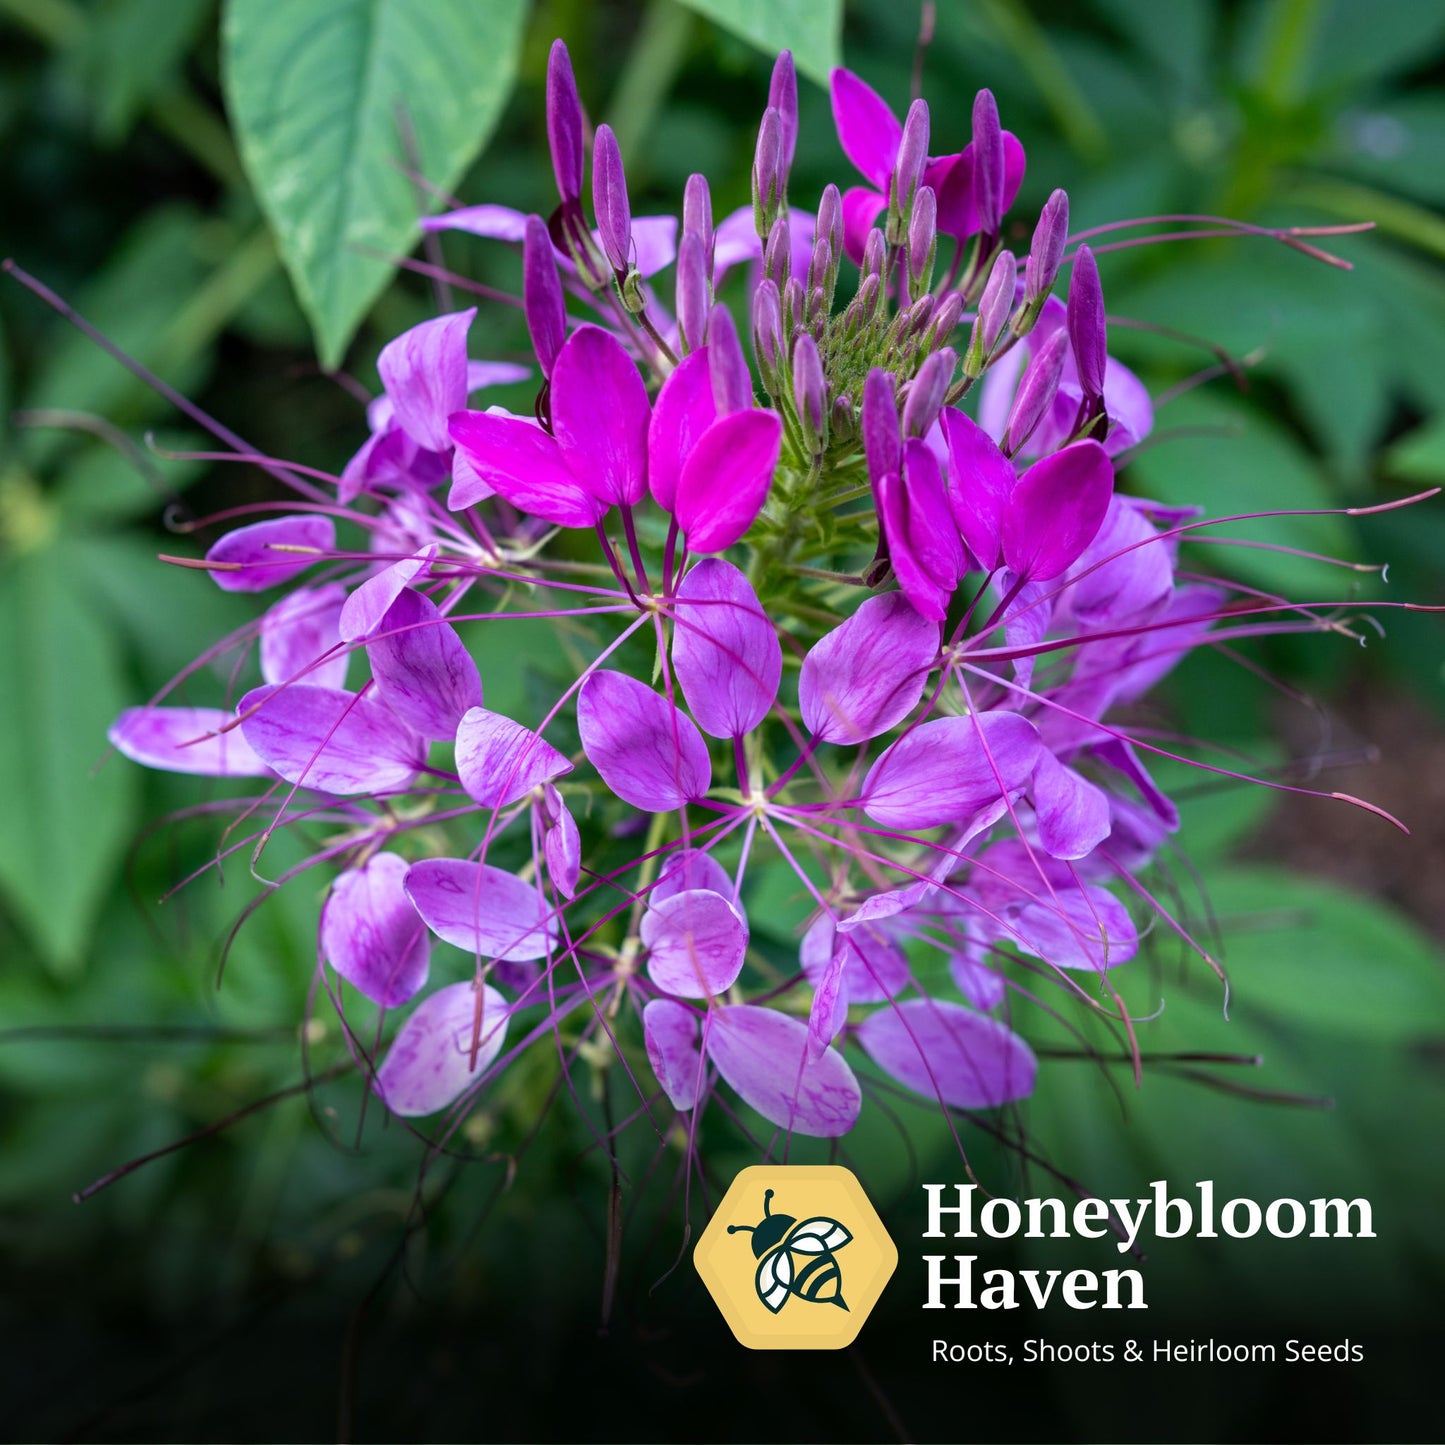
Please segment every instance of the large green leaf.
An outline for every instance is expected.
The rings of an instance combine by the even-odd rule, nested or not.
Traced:
[[[107,887],[131,825],[136,771],[117,762],[95,771],[106,750],[105,729],[127,700],[118,661],[107,629],[74,588],[62,555],[52,549],[34,551],[8,563],[0,574],[0,794],[0,889],[12,914],[30,932],[54,968],[72,972],[81,964],[96,909]]]
[[[414,163],[428,184],[452,188],[490,134],[513,85],[526,0],[363,0],[227,0],[223,18],[222,53],[225,97],[246,167],[313,328],[322,364],[335,367],[366,311],[392,275],[390,257],[409,250],[420,205],[415,185],[403,171]],[[415,140],[412,154],[404,136],[409,126]]]
[[[841,36],[843,9],[841,0],[678,0],[682,4],[772,56],[785,49],[792,50],[797,70],[826,87],[830,71],[842,63]]]

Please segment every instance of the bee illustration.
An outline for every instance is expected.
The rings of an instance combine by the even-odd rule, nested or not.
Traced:
[[[848,1311],[842,1295],[842,1277],[835,1253],[854,1238],[846,1226],[827,1216],[813,1216],[798,1222],[794,1216],[769,1212],[775,1190],[769,1189],[764,1194],[764,1217],[756,1226],[728,1225],[727,1233],[751,1232],[753,1256],[760,1261],[754,1283],[759,1300],[774,1314],[779,1312],[791,1294],[813,1303],[828,1303]],[[801,1266],[795,1269],[793,1255],[807,1256]]]

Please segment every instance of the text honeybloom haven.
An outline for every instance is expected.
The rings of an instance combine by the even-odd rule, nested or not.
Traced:
[[[978,1203],[976,1184],[924,1184],[929,1219],[922,1238],[1103,1238],[1115,1233],[1119,1253],[1132,1251],[1147,1227],[1155,1238],[1246,1239],[1263,1232],[1278,1238],[1375,1238],[1371,1204],[1362,1198],[1275,1199],[1266,1205],[1241,1197],[1217,1205],[1214,1181],[1196,1181],[1197,1200],[1170,1195],[1167,1180],[1151,1181],[1152,1195],[1136,1199],[1083,1197],[1070,1206],[1060,1199],[988,1197]],[[923,1255],[927,1271],[926,1309],[958,1308],[1010,1309],[1021,1307],[1021,1293],[1041,1309],[1057,1294],[1072,1309],[1145,1309],[1142,1274],[1136,1269],[1088,1270],[988,1269],[975,1273],[978,1255]]]

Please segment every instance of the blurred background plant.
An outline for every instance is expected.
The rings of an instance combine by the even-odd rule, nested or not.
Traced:
[[[939,6],[920,62],[921,7],[896,0],[539,0],[0,0],[0,246],[142,362],[265,452],[336,470],[365,434],[356,384],[373,389],[375,351],[439,304],[437,285],[396,269],[436,193],[551,210],[541,93],[547,43],[567,39],[585,98],[619,133],[637,211],[674,207],[691,170],[708,172],[720,214],[743,203],[771,52],[790,45],[807,80],[793,194],[803,205],[844,172],[821,83],[843,57],[900,108],[920,64],[936,136],[965,138],[973,92],[987,84],[1029,151],[1020,233],[1054,184],[1069,189],[1076,231],[1120,217],[1205,212],[1270,224],[1376,221],[1374,233],[1339,241],[1348,274],[1263,242],[1215,241],[1121,249],[1102,258],[1116,349],[1161,393],[1218,359],[1192,342],[1129,326],[1141,320],[1223,347],[1234,373],[1170,402],[1127,482],[1135,491],[1218,510],[1362,506],[1445,481],[1445,9],[1435,0],[1085,0],[972,0]],[[220,946],[251,891],[244,866],[155,904],[211,851],[214,824],[159,822],[197,799],[190,781],[101,763],[105,726],[248,613],[238,600],[158,562],[165,510],[267,497],[261,474],[163,459],[200,439],[185,417],[10,281],[0,297],[0,1239],[14,1432],[31,1437],[329,1434],[346,1319],[395,1258],[413,1196],[418,1146],[402,1129],[371,1133],[355,1157],[355,1086],[303,1089],[298,1023],[312,972],[315,897],[282,895],[246,924],[217,991]],[[1271,1056],[1269,1089],[1337,1100],[1330,1116],[1193,1090],[1169,1078],[1122,1111],[1093,1077],[1043,1089],[1030,1124],[1089,1185],[1234,1174],[1234,1193],[1367,1192],[1390,1221],[1372,1272],[1344,1285],[1370,1320],[1402,1320],[1445,1285],[1438,1229],[1444,1125],[1445,675],[1438,618],[1393,613],[1385,640],[1359,652],[1336,638],[1275,639],[1260,657],[1279,682],[1247,688],[1225,658],[1201,656],[1172,685],[1188,729],[1391,807],[1416,831],[1408,841],[1352,811],[1243,790],[1182,789],[1191,861],[1205,871],[1238,989],[1234,1024],[1222,1025],[1211,997],[1171,1006],[1168,1043]],[[478,1166],[403,1253],[432,1304],[399,1287],[377,1295],[377,1314],[432,1323],[405,1347],[417,1372],[400,1395],[352,1380],[383,1435],[479,1429],[467,1398],[440,1389],[470,1358],[438,1340],[443,1322],[497,1302],[551,1341],[592,1333],[602,1256],[601,1165],[561,1123],[530,1147],[524,1198],[506,1191],[508,1161]],[[1391,596],[1444,601],[1445,507],[1261,525],[1250,536],[1389,564]],[[1281,1277],[1247,1251],[1176,1261],[1196,1312],[1277,1307]],[[1229,549],[1217,565],[1297,596],[1384,595],[1379,583],[1270,552]],[[493,1434],[579,1432],[577,1401],[521,1399],[531,1378],[513,1350]],[[791,1401],[792,1435],[880,1434],[896,1406],[853,1414],[861,1376],[835,1402]],[[102,1173],[288,1089],[285,1097],[74,1208],[68,1196]],[[516,260],[468,236],[450,236],[444,262],[477,282],[515,286]],[[648,1289],[677,1251],[655,1208],[626,1267],[644,1320]],[[856,1145],[876,1194],[908,1188],[910,1160],[879,1125]],[[476,354],[530,359],[518,313],[483,301]],[[1269,1418],[1270,1401],[1248,1391],[1192,1418],[1197,1437]],[[1071,1398],[1052,1403],[1059,1431],[1121,1426],[1108,1400]],[[317,1318],[335,1325],[320,1352],[262,1347],[276,1319],[277,1339]],[[475,1237],[487,1214],[514,1222],[505,1259]],[[692,1376],[657,1367],[658,1388],[682,1400]],[[1387,1399],[1328,1403],[1369,1422]],[[260,1350],[273,1374],[258,1394],[244,1372]],[[479,1117],[469,1143],[485,1150],[500,1121]],[[294,1399],[283,1429],[267,1402],[289,1390]],[[305,103],[277,114],[281,86]]]

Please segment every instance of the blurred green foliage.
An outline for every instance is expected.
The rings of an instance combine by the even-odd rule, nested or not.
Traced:
[[[170,406],[10,281],[0,293],[0,1245],[11,1259],[0,1324],[32,1321],[35,1359],[79,1341],[73,1367],[51,1361],[19,1400],[23,1435],[202,1433],[219,1390],[237,1435],[261,1434],[244,1384],[206,1355],[180,1385],[111,1326],[117,1309],[165,1322],[266,1318],[277,1302],[332,1297],[344,1315],[383,1273],[416,1197],[419,1145],[406,1129],[368,1127],[356,1158],[361,1098],[349,1079],[293,1095],[73,1208],[67,1197],[100,1174],[299,1082],[318,896],[305,885],[267,900],[238,936],[216,989],[222,943],[256,886],[244,850],[159,906],[172,884],[213,860],[221,824],[196,806],[227,793],[103,761],[105,725],[248,616],[244,603],[156,560],[171,521],[271,495],[259,472],[165,460],[200,437]],[[675,205],[688,172],[708,172],[719,215],[744,202],[770,47],[794,37],[803,74],[820,81],[839,53],[836,5],[544,1],[417,4],[182,0],[0,0],[0,245],[132,355],[268,453],[335,469],[364,435],[358,402],[314,363],[345,363],[371,384],[379,344],[435,306],[432,290],[383,259],[407,251],[419,198],[408,165],[444,190],[546,212],[554,201],[542,119],[542,75],[552,35],[569,40],[584,98],[622,137],[636,213]],[[1346,0],[976,0],[940,5],[922,71],[936,138],[964,142],[973,91],[987,83],[1030,155],[1014,249],[1052,186],[1069,189],[1076,231],[1133,215],[1215,213],[1270,225],[1376,221],[1376,232],[1325,243],[1355,265],[1347,274],[1263,240],[1189,242],[1108,252],[1102,267],[1111,313],[1203,339],[1250,363],[1243,389],[1225,378],[1168,404],[1129,481],[1140,491],[1218,511],[1367,505],[1445,481],[1444,9],[1432,0],[1365,6]],[[1148,1015],[1166,978],[1180,984],[1143,1046],[1266,1054],[1271,1067],[1202,1086],[1165,1069],[1137,1098],[1080,1062],[1049,1069],[1029,1127],[1080,1178],[1193,1180],[1225,1139],[1240,1192],[1370,1191],[1393,1227],[1380,1242],[1382,1309],[1416,1309],[1445,1283],[1445,1259],[1429,1211],[1442,1197],[1442,983],[1438,948],[1389,905],[1241,858],[1271,802],[1259,788],[1202,787],[1184,795],[1189,860],[1165,871],[1169,901],[1219,934],[1237,989],[1234,1023],[1223,1024],[1214,983],[1161,944],[1128,998]],[[561,1109],[534,1143],[527,1118],[550,1086],[542,1070],[502,1116],[479,1115],[467,1144],[495,1160],[458,1174],[404,1260],[439,1312],[506,1307],[553,1343],[599,1274],[606,1172],[583,1123]],[[1374,578],[1263,550],[1211,549],[1206,562],[1287,593],[1444,601],[1445,511],[1437,504],[1400,514],[1261,522],[1244,535],[1392,565],[1388,588]],[[1445,707],[1440,627],[1434,618],[1397,613],[1366,652],[1336,638],[1278,639],[1254,655],[1290,689],[1345,703],[1362,689],[1409,689]],[[1270,688],[1202,657],[1171,688],[1176,716],[1266,767],[1280,762]],[[902,109],[909,93],[921,7],[892,0],[848,0],[840,54]],[[950,1156],[944,1122],[912,1110],[913,1153],[878,1113],[849,1145],[886,1199]],[[628,1225],[637,1319],[692,1299],[683,1271],[647,1302],[681,1242],[661,1196]],[[793,195],[803,205],[846,174],[821,88],[806,84]],[[1216,360],[1196,342],[1116,325],[1113,346],[1163,392]],[[516,260],[460,235],[446,240],[447,264],[487,284],[516,286]],[[1191,1287],[1267,1311],[1273,1272],[1212,1268]],[[472,334],[479,353],[526,356],[517,315],[490,306]],[[801,1432],[874,1434],[878,1420],[796,1408]],[[1248,1097],[1253,1087],[1338,1102],[1332,1115]],[[342,1057],[319,1012],[306,1040],[319,1069]],[[277,127],[276,96],[295,93],[315,109],[285,114],[306,136]],[[1069,1400],[1057,1420],[1109,1419],[1098,1401]],[[508,1253],[474,1244],[482,1224],[506,1229]],[[300,1435],[331,1431],[325,1412],[298,1415]],[[522,1159],[526,1187],[507,1194],[511,1155]],[[548,1264],[547,1233],[574,1241]],[[400,1289],[387,1308],[426,1311]],[[312,49],[319,16],[338,32]],[[544,1417],[583,1428],[554,1401]]]

